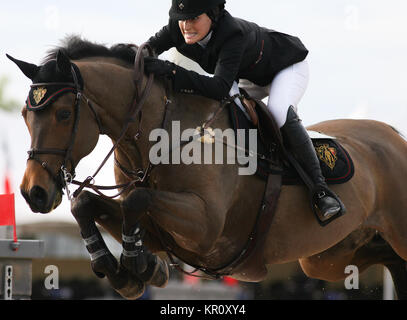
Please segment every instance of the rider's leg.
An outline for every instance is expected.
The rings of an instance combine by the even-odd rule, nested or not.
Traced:
[[[269,91],[269,97],[267,105],[268,108],[273,115],[280,129],[286,122],[288,109],[293,106],[295,112],[297,112],[297,107],[307,88],[309,80],[309,70],[307,61],[302,61],[302,62],[292,65],[281,71],[276,75],[271,84]]]
[[[268,107],[275,118],[286,142],[304,169],[310,176],[315,186],[323,190],[329,189],[322,174],[319,161],[316,154],[315,150],[306,130],[302,124],[296,113],[296,108],[306,89],[309,77],[308,63],[304,61],[293,65],[279,72],[274,79],[271,85],[268,103]],[[317,205],[323,216],[327,219],[339,212],[341,207],[337,200],[323,192],[318,193],[318,200]]]

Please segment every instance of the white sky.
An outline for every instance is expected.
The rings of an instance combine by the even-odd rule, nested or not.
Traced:
[[[407,2],[403,0],[380,1],[376,0],[308,0],[259,0],[255,1],[229,0],[226,6],[232,15],[252,21],[269,28],[299,36],[310,51],[308,59],[311,71],[311,79],[308,89],[299,106],[299,113],[306,125],[329,119],[346,118],[366,118],[384,121],[407,133],[407,96],[407,23],[405,17],[407,10]],[[20,0],[16,1],[2,1],[0,5],[0,77],[5,76],[10,80],[6,93],[8,98],[13,98],[23,104],[29,89],[30,82],[5,55],[5,52],[19,59],[38,64],[45,55],[47,50],[56,45],[68,34],[78,34],[89,40],[109,45],[121,42],[141,44],[167,23],[171,0],[141,1],[130,0],[112,1],[101,0],[97,1],[36,1]],[[9,142],[13,182],[16,190],[22,178],[25,166],[26,153],[31,143],[21,115],[0,113],[0,138]],[[57,219],[72,221],[67,200],[50,216],[41,216],[31,213],[18,191],[16,191],[17,223],[21,222]],[[78,170],[79,178],[92,171],[95,161],[102,159],[110,146],[108,139],[101,139],[101,143],[89,158],[80,163]],[[113,182],[112,170],[109,166],[97,179],[97,184]],[[0,182],[2,179],[5,163],[3,152],[0,148]]]

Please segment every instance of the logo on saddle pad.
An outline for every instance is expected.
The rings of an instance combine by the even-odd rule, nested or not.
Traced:
[[[321,145],[315,146],[315,149],[318,156],[321,161],[323,161],[332,171],[335,167],[336,163],[337,159],[337,152],[336,148],[332,147],[331,147],[327,144],[323,144]]]
[[[39,87],[39,88],[33,91],[33,96],[36,103],[38,105],[39,103],[44,97],[47,91],[48,90],[44,87]]]

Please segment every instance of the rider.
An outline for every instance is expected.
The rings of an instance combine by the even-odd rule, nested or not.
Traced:
[[[297,37],[260,27],[254,23],[233,17],[224,8],[226,0],[173,0],[169,13],[169,23],[147,41],[157,55],[174,47],[182,54],[198,63],[207,73],[215,75],[211,77],[187,70],[170,62],[150,57],[145,57],[145,72],[170,77],[175,91],[190,94],[197,94],[213,99],[220,100],[235,93],[240,78],[240,86],[245,86],[247,91],[254,97],[260,99],[269,96],[267,106],[275,118],[285,140],[318,189],[317,205],[324,218],[328,219],[338,213],[342,208],[331,192],[323,192],[329,190],[321,171],[320,164],[311,140],[296,113],[298,104],[304,93],[308,83],[308,65],[305,59],[308,51]],[[255,91],[261,94],[254,95]]]

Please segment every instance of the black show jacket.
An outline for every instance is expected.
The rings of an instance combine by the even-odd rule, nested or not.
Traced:
[[[218,100],[227,97],[234,80],[246,79],[260,86],[265,86],[271,83],[276,74],[283,69],[306,58],[308,51],[297,37],[260,27],[257,24],[233,17],[225,10],[223,15],[217,23],[210,39],[205,48],[197,43],[190,45],[186,44],[178,25],[178,21],[170,19],[168,25],[162,28],[155,36],[151,37],[148,41],[158,55],[174,46],[181,53],[199,64],[208,74],[215,74],[212,78],[177,66],[173,80],[174,88],[177,92],[198,94]]]

